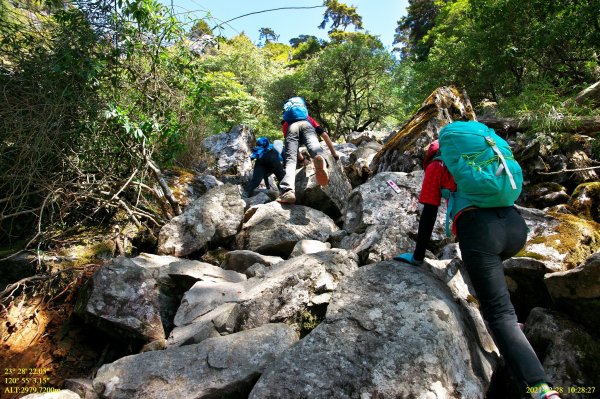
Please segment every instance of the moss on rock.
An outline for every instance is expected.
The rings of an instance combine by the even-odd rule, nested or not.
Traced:
[[[579,265],[588,257],[600,249],[600,225],[593,221],[562,213],[551,212],[548,214],[559,221],[551,230],[542,235],[538,235],[529,240],[526,245],[517,256],[525,256],[544,261],[553,261],[562,263],[564,270],[571,269]]]

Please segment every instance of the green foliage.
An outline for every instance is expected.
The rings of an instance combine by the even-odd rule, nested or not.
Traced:
[[[302,86],[297,93],[306,99],[312,115],[322,122],[334,138],[344,137],[352,131],[362,131],[375,126],[388,116],[394,113],[396,105],[394,100],[391,76],[394,60],[377,39],[369,35],[355,34],[348,37],[348,41],[332,44],[325,48],[319,56],[310,60],[302,72]]]
[[[355,6],[349,6],[336,0],[325,0],[324,4],[327,8],[323,16],[323,20],[319,26],[320,29],[324,29],[330,22],[331,24],[330,29],[328,33],[331,33],[340,29],[345,30],[349,25],[354,25],[356,30],[363,29],[362,18],[357,12]]]
[[[523,3],[516,0],[439,0],[434,3],[423,1],[412,1],[408,16],[399,22],[399,38],[407,47],[407,53],[415,56],[414,60],[424,65],[414,66],[422,73],[421,77],[433,82],[435,86],[453,84],[466,88],[474,102],[487,98],[498,102],[521,93],[525,86],[537,82],[548,82],[566,92],[583,83],[596,81],[597,76],[600,24],[600,2],[589,0],[574,2],[550,2],[538,0]],[[433,24],[430,17],[436,8],[438,13]]]
[[[279,35],[277,35],[273,29],[266,27],[262,27],[264,28],[259,29],[259,41],[260,41],[264,39],[264,44],[266,44],[277,41],[279,37]]]
[[[212,35],[213,33],[207,21],[203,19],[198,19],[194,24],[190,30],[190,35],[189,33],[190,38],[195,39],[202,37],[204,35]]]
[[[272,115],[267,114],[265,108],[265,100],[270,82],[283,73],[284,63],[280,61],[280,57],[272,58],[273,51],[276,47],[269,45],[262,49],[257,48],[248,37],[242,34],[235,37],[225,43],[221,44],[218,52],[203,59],[202,67],[210,76],[202,81],[209,97],[207,106],[203,110],[215,124],[215,130],[229,130],[233,125],[241,123],[248,124],[252,127],[258,127],[272,131],[276,131],[279,125]],[[218,97],[213,97],[211,93],[215,93]]]
[[[393,44],[399,44],[400,46],[394,50],[399,51],[403,59],[411,58],[417,61],[425,61],[433,44],[429,40],[424,40],[428,33],[434,26],[439,9],[434,0],[409,0],[407,10],[407,14],[398,21]]]
[[[296,66],[300,65],[306,60],[313,56],[317,55],[324,47],[322,41],[313,36],[307,38],[307,40],[299,43],[294,47],[292,54],[292,58],[291,65]]]

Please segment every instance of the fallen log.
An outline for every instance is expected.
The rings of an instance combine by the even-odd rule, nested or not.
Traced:
[[[597,137],[600,132],[600,117],[586,116],[566,117],[558,121],[555,130],[558,132],[586,135],[592,137]],[[530,130],[534,125],[533,120],[529,119],[489,117],[480,117],[479,121],[494,129],[498,134],[502,135],[513,134],[519,132],[524,132]]]
[[[564,103],[565,106],[569,106],[574,104],[582,104],[588,101],[596,105],[600,105],[600,80],[592,85],[581,91],[572,99],[568,100]]]
[[[465,92],[450,86],[437,88],[422,104],[420,108],[411,119],[404,124],[393,137],[380,149],[371,162],[370,169],[373,174],[386,171],[409,172],[419,168],[428,145],[437,138],[437,133],[443,126],[456,120],[475,120],[475,115],[472,106]]]

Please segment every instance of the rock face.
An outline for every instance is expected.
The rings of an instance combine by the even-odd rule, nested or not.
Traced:
[[[283,262],[283,258],[264,255],[251,251],[245,250],[235,250],[227,253],[221,266],[223,269],[236,271],[240,273],[245,273],[252,266],[257,263],[263,265],[268,268],[278,263]]]
[[[578,186],[573,193],[569,203],[569,207],[574,210],[575,213],[583,217],[594,221],[600,223],[600,182],[592,182],[588,183],[585,183]]]
[[[348,135],[346,139],[347,142],[355,145],[360,146],[365,143],[372,142],[376,142],[382,144],[387,141],[392,133],[388,131],[364,131],[360,132],[353,132]]]
[[[249,398],[364,398],[371,397],[392,398],[399,397],[478,398],[484,398],[491,372],[490,364],[464,320],[463,313],[443,284],[423,270],[393,262],[382,262],[362,267],[336,290],[324,321],[298,344],[288,350],[264,372],[250,394]]]
[[[600,314],[600,252],[597,252],[586,260],[584,264],[574,269],[564,272],[551,273],[546,275],[545,282],[552,298],[559,307],[565,311],[575,320],[588,327],[593,331],[600,331],[600,320],[596,317],[589,317],[592,315],[596,315]]]
[[[352,153],[350,155],[347,164],[344,168],[344,170],[350,181],[352,187],[355,187],[366,182],[371,175],[370,166],[376,154],[383,147],[379,144],[370,142],[362,146]]]
[[[250,389],[263,370],[298,339],[296,333],[289,327],[283,324],[270,324],[256,329],[226,336],[209,339],[199,344],[146,353],[122,358],[113,363],[102,366],[93,382],[94,388],[103,398],[116,399],[208,398],[225,397],[243,397]]]
[[[329,303],[332,294],[339,284],[355,273],[358,268],[358,264],[356,256],[350,252],[338,249],[334,249],[312,254],[307,254],[292,258],[271,268],[263,277],[249,279],[245,295],[245,300],[240,303],[238,319],[236,329],[241,330],[250,329],[269,322],[284,322],[294,326],[298,331],[302,328],[301,323],[314,306]]]
[[[338,249],[298,256],[272,266],[266,270],[263,276],[251,278],[241,283],[201,281],[195,284],[184,296],[174,321],[176,326],[168,340],[174,345],[196,342],[219,333],[227,333],[254,328],[266,324],[276,322],[286,322],[300,332],[304,319],[309,316],[316,306],[328,303],[332,293],[341,281],[354,273],[358,269],[357,257],[350,252]]]
[[[165,333],[161,322],[158,284],[148,271],[126,258],[117,258],[112,261],[94,273],[80,294],[75,310],[80,316],[111,334],[121,338],[127,336],[140,340],[149,341],[165,338]]]
[[[516,255],[520,257],[529,257],[542,261],[547,268],[552,271],[564,271],[576,267],[591,255],[600,249],[600,225],[594,222],[571,215],[552,212],[548,213],[535,209],[518,207],[529,228],[528,239],[525,247]]]
[[[240,184],[244,183],[251,177],[253,169],[252,161],[249,157],[254,146],[255,139],[253,134],[247,126],[239,125],[232,128],[231,132],[212,135],[203,141],[203,147],[214,154],[217,160],[214,170],[210,171],[220,180],[225,183]]]
[[[394,137],[389,140],[373,159],[371,170],[375,173],[386,171],[409,172],[419,168],[421,164],[428,146],[437,136],[440,129],[447,124],[457,120],[476,120],[475,115],[470,101],[466,95],[454,87],[441,87],[436,90],[427,98],[413,117],[401,127]]]
[[[298,205],[304,205],[319,210],[335,220],[341,216],[352,187],[341,166],[333,157],[326,153],[327,163],[328,161],[329,184],[322,188],[317,182],[315,176],[314,167],[312,163],[307,166],[297,170],[296,175],[295,188],[296,196]]]
[[[174,218],[160,230],[158,248],[159,254],[173,255],[179,257],[188,255],[202,248],[209,242],[223,242],[233,237],[239,230],[244,211],[245,203],[241,198],[237,187],[226,183],[210,190],[200,198],[190,204],[182,214]]]
[[[244,222],[241,230],[237,237],[237,247],[268,255],[273,255],[287,258],[297,242],[303,239],[312,239],[325,242],[333,232],[339,230],[332,219],[320,211],[301,205],[282,205],[276,202],[267,204],[257,206],[248,210],[244,216]]]
[[[362,263],[369,263],[388,259],[399,253],[412,251],[415,247],[412,237],[416,237],[420,215],[422,207],[418,202],[418,197],[423,178],[423,171],[416,171],[411,173],[393,172],[384,172],[376,174],[372,179],[352,191],[345,213],[344,229],[350,234],[342,240],[340,247],[345,249],[352,250],[359,254]],[[436,226],[432,235],[432,243],[441,244],[446,241],[445,228],[445,207],[441,205]],[[400,188],[400,193],[396,193],[388,184],[388,180],[392,181]]]

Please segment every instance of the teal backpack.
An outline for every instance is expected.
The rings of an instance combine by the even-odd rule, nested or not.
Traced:
[[[464,122],[460,121],[446,125],[439,132],[440,158],[453,177],[457,185],[457,190],[454,194],[444,189],[443,196],[449,199],[446,226],[447,234],[449,234],[449,220],[453,219],[460,211],[470,206],[484,208],[503,207],[512,206],[521,193],[523,180],[521,167],[515,159],[507,142],[495,133],[494,130],[479,122],[473,121]]]
[[[282,117],[286,122],[291,123],[299,120],[303,120],[307,119],[308,115],[308,111],[304,100],[300,97],[293,97],[288,99],[284,105]]]

